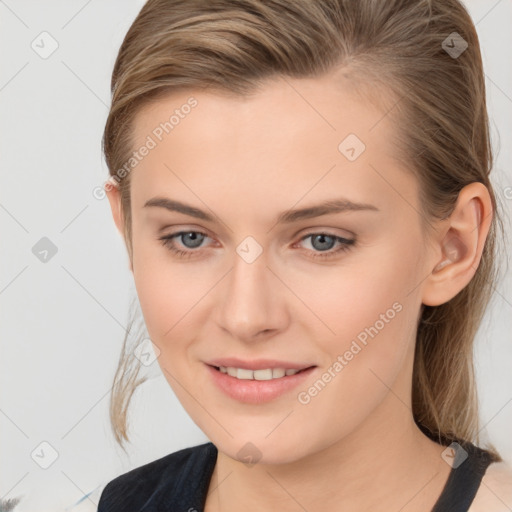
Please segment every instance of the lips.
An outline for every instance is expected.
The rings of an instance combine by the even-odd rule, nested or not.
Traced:
[[[315,364],[271,359],[244,360],[234,357],[230,357],[226,358],[221,358],[208,361],[205,363],[211,366],[219,368],[221,366],[228,367],[232,367],[250,370],[258,370],[279,368],[301,370],[316,366]]]
[[[298,371],[294,374],[268,380],[246,379],[240,379],[219,371],[215,365],[205,364],[205,367],[215,387],[228,397],[236,401],[248,404],[261,405],[282,396],[285,396],[300,385],[305,386],[306,381],[316,372],[315,365]],[[280,361],[273,361],[265,360],[264,365],[273,364],[290,364],[290,362]],[[292,363],[292,366],[306,366]],[[236,359],[237,365],[243,362]],[[234,361],[230,359],[219,361]],[[261,359],[258,363],[262,363]],[[255,364],[254,360],[251,364]]]

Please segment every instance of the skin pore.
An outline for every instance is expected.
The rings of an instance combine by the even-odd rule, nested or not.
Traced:
[[[131,170],[132,254],[131,267],[148,333],[160,352],[158,359],[162,372],[188,414],[219,450],[205,506],[206,512],[281,510],[430,511],[441,492],[451,468],[440,456],[444,448],[427,438],[414,423],[411,408],[411,386],[415,337],[421,304],[438,305],[448,301],[469,283],[479,263],[492,214],[488,189],[476,182],[463,189],[451,218],[437,223],[429,240],[422,229],[417,178],[394,157],[392,141],[393,126],[386,113],[351,93],[348,81],[343,87],[330,75],[314,79],[274,79],[252,97],[238,98],[201,91],[179,92],[144,108],[135,119],[135,147],[140,147],[152,131],[193,95],[198,104]],[[246,360],[269,358],[317,366],[304,385],[262,405],[243,403],[226,396],[213,385],[205,361],[231,356]],[[337,198],[372,205],[374,209],[351,210],[281,223],[276,221],[285,210],[306,208]],[[308,403],[298,401],[298,392],[307,390],[372,326],[376,328],[361,347]],[[190,205],[213,217],[207,220],[145,203],[154,198],[166,198]],[[123,224],[117,188],[107,192],[116,224],[121,233]],[[251,466],[240,460],[238,454],[250,442],[257,448],[259,460]],[[262,253],[249,264],[236,250],[250,236],[250,252],[261,247]],[[357,146],[345,155],[338,145],[352,133],[366,146]],[[196,232],[196,238],[175,236],[172,242],[158,239],[182,232]],[[170,250],[171,244],[191,257],[181,257]],[[334,237],[355,241],[345,245]],[[330,258],[314,257],[329,252]]]

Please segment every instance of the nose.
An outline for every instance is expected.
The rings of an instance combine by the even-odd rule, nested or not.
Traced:
[[[265,339],[283,330],[289,321],[289,313],[286,303],[286,288],[269,267],[265,252],[251,262],[236,254],[233,260],[233,267],[226,277],[226,281],[223,286],[219,288],[221,296],[218,301],[219,307],[219,321],[220,327],[229,332],[233,338],[248,342]]]

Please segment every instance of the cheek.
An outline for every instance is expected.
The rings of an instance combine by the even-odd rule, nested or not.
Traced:
[[[179,348],[179,340],[190,339],[194,326],[202,325],[196,315],[201,311],[200,302],[206,296],[213,285],[215,276],[208,276],[192,270],[190,265],[182,265],[173,260],[165,248],[158,247],[153,240],[140,240],[134,234],[134,258],[133,273],[135,286],[148,332],[153,342],[157,344],[160,350],[164,353],[172,347],[174,351]]]
[[[322,372],[300,389],[297,395],[298,411],[307,423],[307,417],[316,417],[319,422],[331,426],[332,430],[324,439],[326,446],[337,436],[343,436],[353,431],[383,402],[399,377],[406,368],[414,342],[414,329],[417,306],[411,298],[405,298],[406,293],[392,279],[381,281],[379,285],[372,285],[365,281],[352,292],[349,286],[343,289],[346,293],[333,293],[331,298],[319,295],[316,300],[323,320],[335,333],[328,332],[323,325],[309,335],[316,340],[324,355]],[[396,389],[395,393],[401,397],[402,391]]]
[[[304,330],[309,332],[309,337],[320,345],[326,355],[325,366],[332,366],[341,357],[342,368],[338,365],[336,375],[345,374],[346,385],[340,383],[345,379],[338,379],[338,383],[353,394],[369,385],[375,389],[383,386],[378,377],[387,383],[393,381],[402,366],[409,349],[414,345],[416,320],[421,301],[417,293],[412,292],[418,279],[417,254],[413,253],[406,254],[394,245],[390,244],[385,247],[381,245],[366,252],[365,257],[353,257],[336,269],[326,269],[298,282],[294,289],[299,297],[308,297],[304,301],[311,313],[297,316]],[[351,385],[357,382],[356,389]]]
[[[331,333],[332,337],[356,335],[357,331],[369,327],[379,320],[380,315],[391,309],[388,316],[394,316],[393,304],[418,301],[412,292],[423,276],[417,267],[418,255],[413,252],[406,254],[393,244],[382,242],[373,247],[355,252],[340,262],[338,266],[311,268],[309,272],[302,273],[300,279],[290,271],[283,269],[284,280],[293,284],[293,290],[312,314],[307,314],[307,320],[311,325],[316,315],[320,327],[322,323],[326,334]]]

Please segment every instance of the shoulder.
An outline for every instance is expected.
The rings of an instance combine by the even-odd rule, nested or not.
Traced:
[[[512,468],[504,462],[495,462],[488,467],[482,479],[480,486],[471,506],[468,512],[509,512],[512,508]]]
[[[142,508],[158,489],[163,490],[177,485],[184,475],[199,463],[204,463],[212,451],[213,443],[205,443],[180,450],[138,467],[118,476],[112,480],[104,487],[99,500],[97,512],[113,512],[129,510],[133,512]]]

